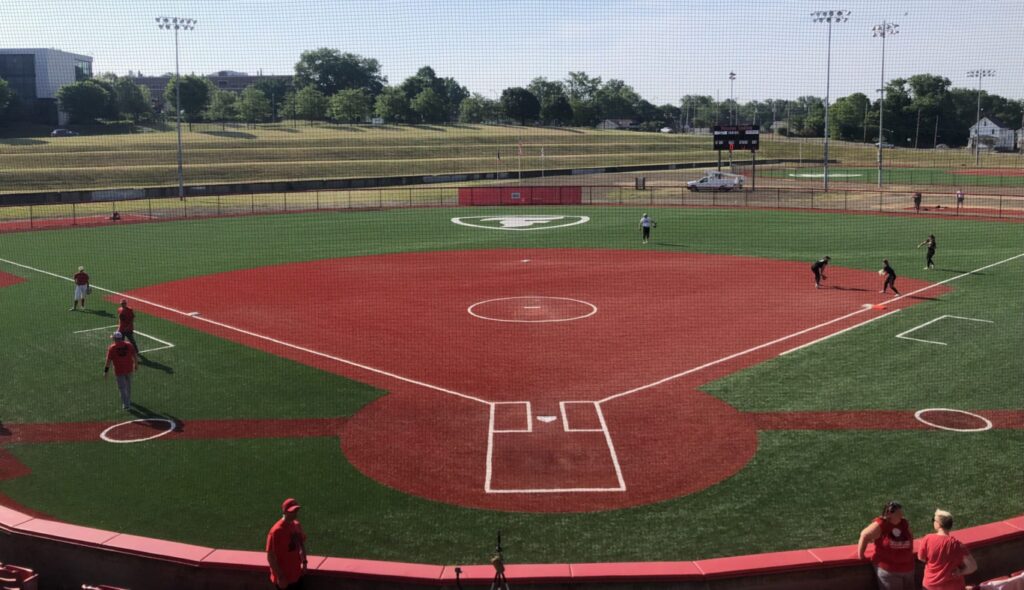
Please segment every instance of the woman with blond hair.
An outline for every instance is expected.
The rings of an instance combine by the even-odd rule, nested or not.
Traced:
[[[958,540],[948,534],[953,527],[953,516],[948,512],[937,508],[933,521],[935,533],[927,535],[921,540],[916,557],[925,564],[924,577],[922,584],[925,590],[965,590],[964,577],[976,571],[977,565],[967,548]]]

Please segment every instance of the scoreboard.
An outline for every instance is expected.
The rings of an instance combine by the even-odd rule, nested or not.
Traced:
[[[714,126],[713,131],[714,149],[719,151],[724,150],[742,150],[757,151],[759,147],[760,125],[732,125],[730,126]]]

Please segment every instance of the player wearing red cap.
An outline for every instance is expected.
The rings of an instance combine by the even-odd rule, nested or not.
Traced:
[[[307,567],[307,557],[305,545],[306,536],[297,518],[298,511],[301,507],[295,499],[289,498],[282,503],[282,518],[275,523],[267,534],[266,550],[270,571],[270,580],[277,588],[286,589],[298,588],[302,577]]]
[[[108,375],[110,366],[113,365],[122,403],[122,410],[132,410],[131,396],[132,374],[137,368],[137,362],[136,349],[132,344],[125,341],[124,336],[121,332],[115,332],[112,336],[113,343],[107,348],[104,371],[104,379]]]

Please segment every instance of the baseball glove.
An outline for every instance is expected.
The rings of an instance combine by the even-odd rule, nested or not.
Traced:
[[[87,286],[86,293],[87,295],[91,295],[92,293],[92,288],[91,286]]]

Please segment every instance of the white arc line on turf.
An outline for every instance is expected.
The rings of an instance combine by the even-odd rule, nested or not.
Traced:
[[[756,346],[664,378],[657,381],[606,397],[596,403],[602,403],[633,394],[700,371],[704,369],[742,356],[821,328],[871,310],[871,307],[863,307],[858,310],[842,316]],[[890,300],[890,302],[927,291],[941,285],[1023,257],[1024,253],[1022,253],[1003,260],[963,273],[899,296]]]
[[[438,386],[433,385],[359,363],[331,355],[240,328],[199,316],[193,316],[188,313],[175,308],[95,285],[91,285],[94,289],[123,297],[176,314],[192,318],[197,321],[205,322],[231,331],[312,355],[345,364],[404,382],[451,395],[474,401],[490,406],[492,402]],[[67,281],[73,282],[73,278],[66,277],[47,271],[0,258],[0,262],[6,263]]]

